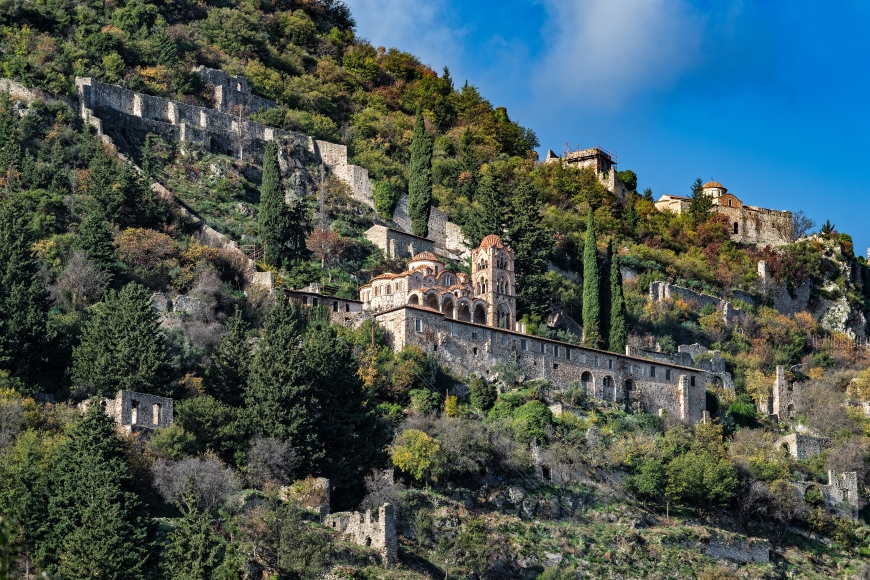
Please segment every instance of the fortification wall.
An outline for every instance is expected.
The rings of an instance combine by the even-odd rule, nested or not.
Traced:
[[[397,258],[412,257],[424,251],[434,252],[435,248],[432,240],[379,225],[375,225],[365,232],[365,237],[376,246],[382,250],[387,257],[392,259]]]
[[[436,247],[444,250],[453,255],[447,257],[464,257],[470,253],[470,249],[460,227],[456,224],[449,222],[447,214],[433,207],[430,212],[428,223],[428,238],[434,241]],[[408,206],[408,194],[401,194],[394,211],[390,227],[407,232],[413,232]]]
[[[385,329],[394,349],[415,345],[432,354],[451,371],[461,375],[473,373],[494,380],[493,367],[499,361],[517,360],[521,364],[527,380],[540,378],[551,381],[560,389],[565,389],[571,381],[579,380],[586,385],[588,393],[596,399],[618,403],[633,409],[638,407],[647,412],[656,413],[662,410],[680,419],[696,422],[702,419],[706,403],[701,371],[576,346],[547,339],[446,318],[441,313],[424,308],[408,306],[374,315]]]
[[[774,210],[743,205],[739,207],[730,207],[726,205],[716,205],[713,210],[727,217],[732,227],[731,239],[736,242],[762,246],[766,245],[779,246],[791,243],[791,234],[792,216],[791,212]],[[736,223],[737,231],[732,230]]]
[[[266,143],[272,140],[280,141],[282,150],[291,151],[291,157],[300,157],[299,152],[306,150],[351,188],[354,198],[372,206],[371,185],[366,169],[347,164],[347,150],[345,146],[312,139],[304,135],[271,127],[230,114],[234,108],[243,103],[247,115],[259,108],[273,107],[277,104],[251,94],[246,81],[241,77],[233,77],[212,69],[200,69],[206,81],[215,86],[217,110],[210,109],[137,93],[121,87],[100,82],[90,78],[76,78],[81,117],[94,127],[102,137],[107,129],[120,145],[140,146],[148,132],[159,135],[168,140],[194,143],[210,151],[244,159],[256,165],[261,165]],[[298,161],[294,163],[283,163],[282,167],[302,168],[303,164]]]

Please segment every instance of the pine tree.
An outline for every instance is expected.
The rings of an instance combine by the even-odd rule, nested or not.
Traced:
[[[251,348],[248,342],[247,333],[251,326],[243,318],[241,311],[237,306],[234,314],[227,322],[227,332],[212,357],[212,365],[208,368],[207,379],[207,388],[212,395],[223,403],[237,407],[243,405],[245,388],[248,381],[252,359]]]
[[[592,210],[590,209],[588,216],[584,251],[583,274],[584,289],[583,294],[583,317],[584,341],[586,345],[594,348],[598,346],[600,341],[600,311],[599,288],[600,282],[597,253],[596,237]]]
[[[616,246],[614,241],[611,251],[610,292],[611,299],[610,304],[609,350],[613,352],[621,354],[625,352],[625,347],[627,343],[627,332],[625,314],[625,304],[622,283],[622,277],[620,269]]]
[[[482,176],[478,186],[477,197],[481,208],[473,214],[474,218],[468,221],[463,231],[471,247],[477,247],[487,235],[495,234],[501,236],[504,232],[505,202],[504,197],[497,189],[494,177],[489,173]]]
[[[94,307],[95,315],[84,324],[80,345],[73,351],[72,379],[75,383],[88,392],[102,396],[112,396],[120,389],[163,395],[171,395],[168,373],[168,359],[165,347],[165,340],[153,309],[149,290],[138,284],[130,283],[119,292],[110,290],[102,303]]]
[[[131,475],[127,464],[124,444],[116,434],[114,422],[95,403],[69,433],[69,441],[59,449],[51,466],[45,492],[46,516],[35,531],[35,559],[50,575],[61,575],[65,578],[97,578],[116,579],[138,577],[143,573],[147,554],[145,543],[147,532],[143,509],[131,487]]]
[[[89,213],[81,224],[77,241],[77,247],[86,253],[111,279],[115,272],[116,267],[115,248],[112,233],[101,215],[94,213]]]
[[[414,235],[425,237],[428,235],[428,223],[432,202],[432,168],[433,138],[426,132],[421,109],[417,109],[411,149],[409,189],[409,213],[412,224],[412,231]]]
[[[635,194],[629,194],[622,212],[622,217],[623,231],[627,236],[632,237],[636,235],[639,218],[635,205],[636,201],[640,198]]]
[[[157,59],[159,63],[167,67],[172,68],[177,65],[179,61],[178,52],[175,42],[169,36],[166,32],[165,27],[158,27],[154,34],[153,41],[157,51]]]
[[[39,379],[47,356],[48,336],[47,324],[49,303],[47,292],[37,277],[39,268],[31,249],[34,238],[26,205],[18,196],[14,195],[0,204],[0,369],[6,370],[30,387]]]
[[[223,557],[223,546],[212,527],[209,514],[199,508],[197,496],[190,481],[187,491],[178,503],[178,507],[182,514],[175,527],[168,535],[168,543],[162,556],[160,566],[166,578],[185,580],[211,580]]]
[[[20,185],[20,178],[19,174],[23,158],[20,137],[20,133],[17,120],[18,116],[12,108],[12,102],[8,93],[0,93],[0,183],[7,194],[18,189]]]
[[[245,400],[251,432],[290,442],[296,451],[301,470],[308,473],[324,454],[316,436],[316,399],[318,391],[323,385],[313,385],[309,382],[305,362],[306,354],[300,345],[305,326],[304,312],[294,303],[279,300],[265,320],[245,395]]]
[[[692,187],[692,195],[690,199],[688,213],[692,223],[696,226],[708,220],[710,216],[710,211],[713,206],[713,201],[712,197],[703,193],[702,180],[697,177]]]
[[[515,191],[512,201],[512,217],[507,234],[509,243],[515,254],[514,265],[516,280],[518,307],[521,312],[542,315],[549,305],[549,286],[546,276],[553,249],[552,233],[541,224],[540,205],[537,194],[531,186],[524,184]]]

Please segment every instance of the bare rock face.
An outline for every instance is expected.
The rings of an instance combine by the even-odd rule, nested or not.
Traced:
[[[521,504],[526,497],[525,490],[519,486],[515,485],[508,488],[507,493],[508,499],[512,504],[517,505]]]
[[[858,309],[852,307],[845,296],[841,296],[838,300],[830,304],[821,316],[820,321],[821,326],[831,332],[845,334],[853,338],[862,338],[866,337],[866,329],[867,321],[863,313]]]
[[[165,315],[168,311],[169,305],[169,301],[165,294],[157,292],[157,293],[152,294],[151,298],[152,306],[156,314],[159,316]]]

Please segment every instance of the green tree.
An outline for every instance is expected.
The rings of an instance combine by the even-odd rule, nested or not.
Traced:
[[[488,383],[481,378],[474,378],[469,382],[470,398],[471,405],[483,411],[488,411],[495,403],[498,397],[498,393],[494,383]]]
[[[44,377],[42,369],[48,354],[48,296],[46,290],[37,278],[39,266],[30,249],[35,239],[29,224],[32,217],[27,210],[25,200],[14,194],[0,203],[0,369],[9,371],[13,376],[24,381],[26,387],[31,388]]]
[[[620,181],[625,185],[630,195],[631,194],[636,194],[637,190],[637,176],[635,172],[631,170],[625,170],[617,172],[617,176]]]
[[[609,350],[616,353],[624,353],[627,340],[627,331],[625,315],[625,302],[623,293],[622,278],[615,241],[612,243],[611,258],[610,285],[610,322],[608,342]]]
[[[210,394],[225,404],[238,407],[244,403],[244,392],[248,381],[252,359],[251,347],[247,336],[250,326],[243,317],[241,310],[237,307],[233,315],[227,322],[227,331],[212,357],[212,364],[207,371],[207,388]]]
[[[654,201],[653,200],[653,193],[651,188],[646,188],[643,193],[643,195],[644,199],[650,202]]]
[[[165,347],[165,340],[151,302],[150,292],[143,286],[131,282],[119,292],[110,290],[103,302],[93,307],[93,316],[84,324],[80,345],[73,350],[72,378],[76,385],[86,392],[102,396],[112,396],[120,389],[162,395],[170,395],[168,358]]]
[[[259,234],[264,247],[264,260],[269,264],[276,267],[292,265],[306,258],[308,254],[305,241],[309,229],[302,204],[297,202],[291,206],[286,202],[278,158],[278,147],[274,141],[270,141],[267,145],[264,157],[262,181],[260,189],[259,220]]]
[[[12,100],[8,93],[0,93],[0,177],[5,183],[5,192],[8,193],[18,189],[20,179],[17,173],[21,170],[22,160],[21,136],[18,124],[18,113],[12,109]]]
[[[467,220],[463,232],[467,238],[469,243],[473,247],[477,247],[487,235],[495,234],[500,236],[504,233],[505,217],[505,206],[503,194],[499,192],[495,179],[490,171],[480,179],[477,191],[477,198],[480,208],[472,214],[472,219]]]
[[[83,251],[109,276],[110,280],[115,274],[116,264],[114,238],[103,217],[97,213],[89,213],[81,224],[77,241],[77,247]]]
[[[186,492],[177,505],[182,514],[175,527],[167,536],[168,543],[162,555],[160,566],[166,578],[185,580],[211,580],[216,569],[223,559],[223,545],[212,527],[210,514],[199,508],[199,499],[190,481]]]
[[[147,557],[146,543],[147,529],[145,510],[132,490],[132,480],[127,463],[124,444],[116,433],[114,421],[103,413],[99,405],[93,404],[82,420],[78,422],[69,434],[69,441],[59,449],[47,479],[45,517],[34,533],[36,538],[34,556],[38,564],[50,574],[70,578],[93,578],[116,579],[137,577],[143,574]]]
[[[418,480],[428,479],[437,473],[441,466],[442,458],[442,452],[439,442],[422,431],[414,429],[409,429],[402,432],[397,438],[392,448],[391,457],[394,465]]]
[[[732,498],[737,482],[736,470],[732,464],[725,458],[706,451],[690,451],[674,458],[666,467],[667,481],[665,488],[665,494],[670,500],[686,502],[703,511],[716,506],[724,506]]]
[[[244,462],[244,455],[247,450],[247,440],[248,430],[243,411],[226,405],[208,395],[203,395],[180,401],[175,408],[175,422],[188,434],[192,435],[195,440],[195,451],[201,453],[212,452],[218,455],[225,462],[239,465]],[[186,437],[179,434],[177,443],[185,443]]]
[[[553,235],[542,223],[539,200],[536,192],[530,185],[524,184],[518,187],[513,196],[512,203],[512,218],[508,228],[508,241],[515,254],[514,265],[516,280],[518,308],[522,312],[542,316],[549,305],[549,286],[546,276],[553,251]]]
[[[153,36],[152,41],[157,51],[157,59],[158,63],[170,68],[175,67],[179,61],[178,50],[175,42],[167,33],[165,27],[158,27]]]
[[[457,188],[457,192],[472,202],[477,196],[477,189],[480,176],[480,156],[477,151],[476,146],[476,142],[470,126],[466,126],[460,136],[458,149],[459,167],[460,174]]]
[[[597,246],[595,229],[592,210],[590,209],[588,216],[584,250],[583,273],[583,305],[582,312],[584,336],[583,340],[586,345],[594,348],[598,346],[601,340],[600,317],[600,299],[599,294],[600,280],[597,256]]]
[[[432,203],[432,167],[433,139],[426,131],[423,119],[422,110],[418,108],[415,122],[411,147],[409,190],[409,213],[412,224],[412,232],[416,235],[424,237],[428,236],[428,221]]]
[[[712,197],[703,193],[703,187],[701,178],[697,178],[692,186],[692,195],[690,199],[688,213],[692,222],[696,226],[708,220],[710,216],[710,212],[713,206],[713,201]]]

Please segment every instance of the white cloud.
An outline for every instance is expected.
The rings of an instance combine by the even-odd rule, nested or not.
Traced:
[[[395,47],[419,57],[423,63],[438,71],[445,65],[460,62],[462,54],[462,41],[463,31],[448,25],[449,19],[448,14],[450,2],[446,0],[345,0],[357,23],[357,31],[359,35],[370,40],[374,46]]]
[[[637,94],[671,86],[682,75],[700,63],[705,22],[685,0],[544,0],[549,16],[547,35],[551,39],[545,60],[536,74],[537,97],[561,104],[590,105],[597,108],[616,108]]]

